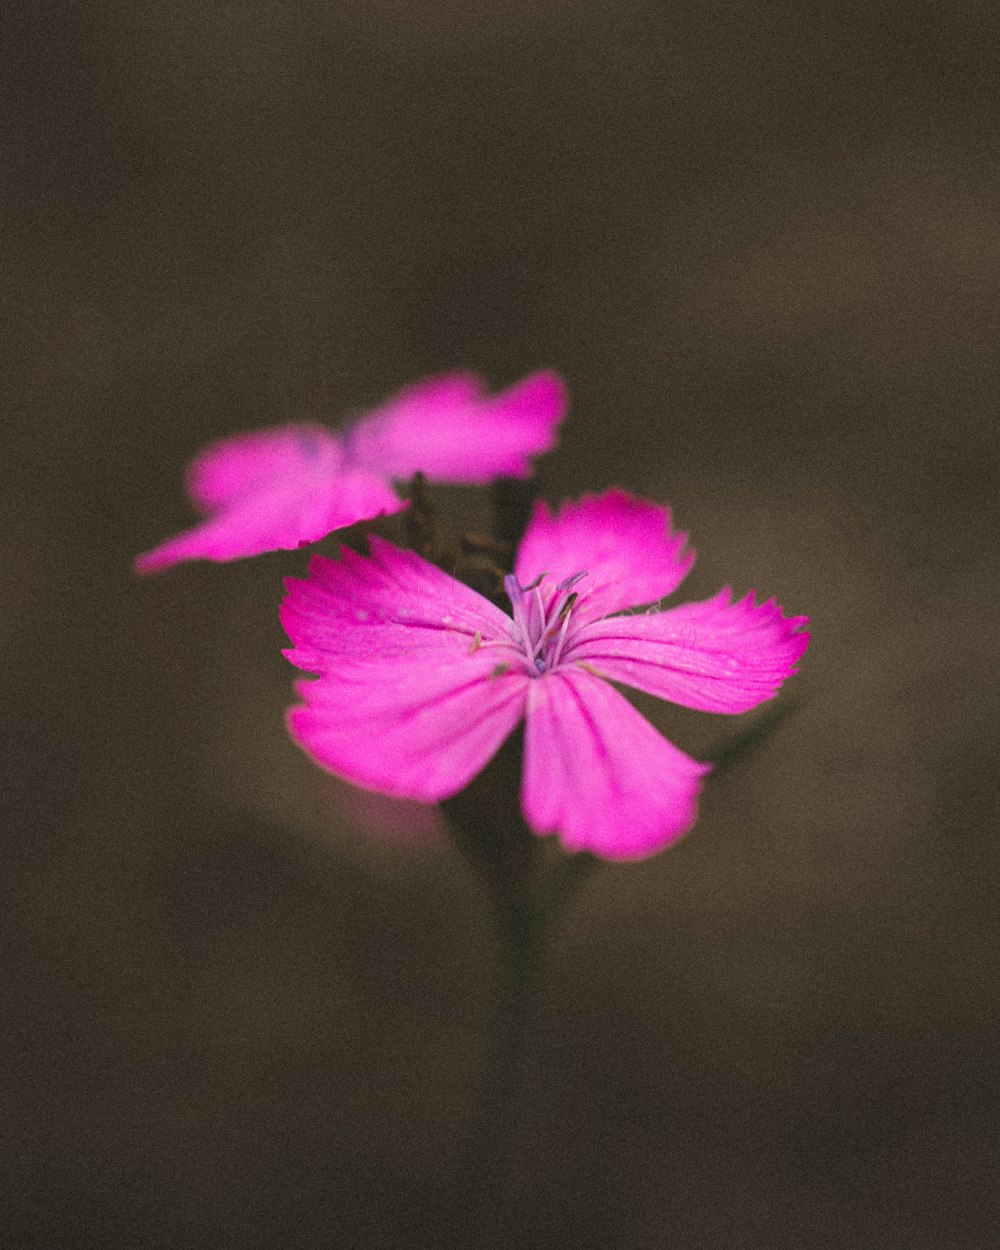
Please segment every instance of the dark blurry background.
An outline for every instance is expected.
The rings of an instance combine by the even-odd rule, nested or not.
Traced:
[[[468,366],[500,386],[541,365],[564,372],[574,412],[539,484],[552,499],[614,483],[670,502],[700,553],[689,596],[754,585],[815,620],[794,716],[753,756],[708,785],[699,826],[680,846],[643,865],[603,868],[567,914],[548,969],[519,1183],[529,1243],[542,1246],[939,1248],[995,1245],[998,1112],[997,592],[998,16],[987,0],[885,4],[608,0],[79,3],[35,0],[5,13],[2,232],[5,281],[0,512],[0,714],[3,737],[1,1245],[17,1248],[427,1246],[447,1238],[446,1188],[469,1126],[487,996],[488,935],[484,897],[420,808],[369,807],[298,754],[282,728],[291,685],[275,611],[283,576],[305,569],[306,552],[134,578],[130,558],[190,522],[180,485],[185,461],[210,438],[300,417],[336,421],[422,374]],[[645,703],[655,722],[696,755],[735,726]],[[484,523],[475,491],[438,491],[449,525]]]

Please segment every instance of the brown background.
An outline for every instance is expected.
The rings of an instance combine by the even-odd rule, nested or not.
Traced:
[[[189,521],[179,483],[184,462],[208,438],[301,416],[336,421],[417,376],[466,365],[501,385],[542,364],[560,368],[572,388],[573,417],[540,482],[552,498],[614,483],[669,501],[701,553],[691,595],[754,584],[815,619],[814,642],[797,683],[802,708],[758,753],[709,787],[698,829],[677,848],[642,866],[606,868],[588,883],[563,926],[549,966],[520,1172],[526,1246],[977,1248],[994,1244],[997,1212],[997,680],[998,19],[992,2],[837,3],[611,0],[70,3],[38,0],[6,15],[2,239],[5,267],[0,584],[4,824],[0,1164],[5,1248],[440,1245],[448,1233],[446,1186],[468,1126],[486,996],[487,928],[477,884],[409,810],[374,813],[394,835],[365,832],[374,815],[297,753],[281,727],[291,681],[274,612],[283,575],[304,569],[304,552],[134,579],[129,558]],[[733,726],[656,707],[656,722],[695,754]],[[440,492],[455,526],[482,518],[475,492]]]

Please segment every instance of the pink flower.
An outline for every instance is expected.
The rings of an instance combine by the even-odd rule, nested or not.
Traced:
[[[278,549],[291,549],[321,539],[333,530],[405,508],[390,484],[422,470],[433,481],[482,484],[502,475],[520,477],[530,474],[530,458],[550,449],[567,404],[563,385],[555,373],[539,371],[496,396],[485,396],[481,381],[472,374],[456,373],[418,383],[404,390],[339,435],[315,424],[290,425],[229,438],[209,446],[191,463],[187,478],[188,495],[207,519],[135,559],[136,570],[148,573],[191,558],[225,561]]]
[[[338,562],[316,556],[305,580],[289,579],[281,619],[294,647],[285,653],[298,666],[319,676],[295,685],[304,702],[289,712],[290,732],[319,764],[359,786],[421,801],[436,801],[458,792],[482,769],[523,717],[527,720],[521,801],[528,824],[539,834],[558,832],[564,846],[614,859],[640,859],[658,851],[692,827],[702,776],[709,770],[666,741],[608,682],[622,683],[688,707],[714,712],[741,713],[774,696],[808,644],[804,617],[785,617],[773,600],[757,604],[753,593],[733,603],[728,588],[701,602],[660,610],[659,600],[677,588],[695,558],[684,550],[687,535],[671,532],[669,509],[613,491],[565,506],[557,516],[538,505],[517,554],[514,573],[505,579],[511,615],[415,554],[371,536],[369,559],[344,549]],[[650,611],[624,611],[651,603]]]

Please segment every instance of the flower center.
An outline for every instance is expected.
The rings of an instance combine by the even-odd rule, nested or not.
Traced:
[[[581,571],[557,584],[552,592],[543,595],[542,584],[547,575],[543,573],[523,588],[514,574],[504,577],[504,587],[512,606],[513,618],[524,653],[540,675],[552,670],[558,665],[563,651],[571,614],[578,597],[577,592],[572,589],[587,573]]]

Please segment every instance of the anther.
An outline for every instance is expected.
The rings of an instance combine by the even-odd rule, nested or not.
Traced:
[[[566,600],[560,608],[556,620],[561,621],[568,616],[578,598],[577,592],[573,592],[568,596]]]

